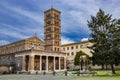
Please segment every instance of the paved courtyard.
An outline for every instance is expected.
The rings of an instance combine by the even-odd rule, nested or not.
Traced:
[[[0,75],[0,80],[120,80],[120,77],[116,77],[110,76],[106,77],[102,77],[88,76],[83,76],[85,77],[81,76],[66,76],[59,74],[61,75],[57,75],[53,76],[52,74],[42,75],[22,75],[18,74],[20,75]]]
[[[45,75],[0,75],[0,80],[67,80],[72,78],[73,77],[63,76],[58,75],[54,76],[49,74]]]

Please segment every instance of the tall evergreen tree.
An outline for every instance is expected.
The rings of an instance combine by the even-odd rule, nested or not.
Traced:
[[[118,19],[115,24],[115,25],[116,26],[111,29],[113,41],[113,46],[112,51],[116,54],[115,57],[116,64],[117,66],[120,62],[120,58],[119,60],[120,56],[120,19]]]
[[[105,65],[111,65],[111,69],[113,74],[115,74],[114,66],[115,64],[119,64],[119,60],[117,56],[119,56],[116,54],[119,54],[119,49],[118,51],[119,44],[118,46],[119,41],[118,41],[120,36],[118,35],[119,33],[118,26],[120,26],[120,24],[118,24],[119,22],[119,20],[113,19],[111,18],[112,16],[108,14],[105,14],[103,10],[102,12],[101,8],[95,17],[93,16],[91,16],[91,20],[89,22],[88,20],[88,25],[91,31],[91,35],[92,39],[90,41],[94,43],[94,45],[90,48],[94,51],[92,51],[93,55],[92,60],[93,58],[93,63],[96,64],[104,66]]]

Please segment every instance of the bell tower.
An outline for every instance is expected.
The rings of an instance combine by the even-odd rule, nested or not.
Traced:
[[[53,8],[50,9],[44,12],[44,36],[45,46],[45,50],[54,51],[60,51],[61,41],[61,25],[59,24],[61,24],[60,20],[61,22],[60,17],[60,11],[57,10]]]

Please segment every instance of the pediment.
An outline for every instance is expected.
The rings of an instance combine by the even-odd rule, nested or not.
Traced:
[[[25,41],[35,43],[45,44],[44,43],[42,40],[35,36],[25,39]]]

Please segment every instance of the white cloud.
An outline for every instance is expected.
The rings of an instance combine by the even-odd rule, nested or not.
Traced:
[[[1,24],[3,25],[0,25],[1,26],[0,33],[2,35],[3,35],[16,38],[21,39],[27,38],[31,36],[27,36],[24,34],[22,34],[22,30],[20,30],[10,25],[5,24]],[[23,29],[23,31],[24,31],[24,30]]]
[[[62,37],[61,42],[63,44],[73,43],[76,42],[68,38],[64,37]]]
[[[30,37],[31,35],[34,36],[36,32],[37,34],[37,36],[43,39],[43,35],[44,37],[43,33],[43,29],[42,29],[39,27],[35,27],[34,29],[30,27],[29,28],[25,26],[26,27],[22,26],[21,29],[19,27],[21,26],[14,26],[2,23],[0,23],[1,29],[0,30],[0,34],[5,35],[16,38],[22,39]]]
[[[84,38],[82,39],[80,40],[82,41],[88,41],[89,38]]]
[[[100,8],[104,10],[106,13],[113,14],[113,17],[116,18],[120,18],[119,13],[120,15],[120,7],[117,5],[120,5],[120,0],[104,0],[106,1],[102,0],[60,0],[59,2],[61,3],[62,9],[64,9],[63,15],[64,14],[66,14],[62,17],[66,17],[63,19],[65,20],[63,24],[63,27],[65,24],[64,32],[74,31],[79,32],[76,30],[82,31],[80,30],[81,28],[84,33],[85,34],[89,34],[90,31],[88,27],[87,26],[87,20],[90,20],[90,16],[93,15],[94,17]],[[71,22],[72,21],[74,22]]]
[[[35,0],[31,0],[33,1],[28,1],[24,3],[30,2],[28,3],[31,4],[35,4],[31,6],[23,6],[23,4],[18,5],[15,3],[10,2],[8,1],[2,2],[1,1],[0,6],[2,6],[0,13],[2,10],[5,14],[11,16],[14,20],[14,18],[18,20],[14,26],[7,28],[6,29],[1,26],[0,27],[1,30],[0,34],[7,35],[11,37],[19,38],[23,38],[30,37],[26,35],[28,34],[30,35],[34,35],[35,32],[43,38],[44,37],[43,34],[44,29],[43,28],[44,21],[43,17],[43,12],[40,12],[40,10],[42,11],[47,9],[50,8],[51,4],[54,4],[56,9],[60,10],[62,12],[61,15],[61,21],[62,27],[61,25],[62,31],[61,29],[62,33],[67,33],[62,36],[69,34],[73,35],[74,33],[80,35],[78,34],[82,35],[84,34],[89,35],[90,31],[88,27],[87,26],[87,20],[91,19],[90,18],[90,15],[96,15],[96,11],[97,13],[100,7],[101,8],[107,13],[113,14],[113,17],[118,18],[120,13],[120,7],[117,5],[120,5],[120,0],[58,0],[48,1],[50,2],[49,4],[45,2],[49,2],[46,0],[41,1]],[[63,36],[63,40],[62,43],[68,43],[75,42],[69,38],[64,38]],[[28,24],[23,25],[19,24],[18,25],[17,22],[24,23],[24,22]],[[31,7],[37,8],[35,10],[31,9]],[[4,23],[9,25],[10,24],[6,23],[3,21]],[[78,37],[79,38],[82,36]],[[5,7],[5,11],[4,9]],[[28,23],[27,21],[28,19]],[[15,25],[17,24],[17,26]],[[85,35],[84,37],[86,37]]]
[[[43,17],[39,12],[38,10],[36,14],[36,12],[29,11],[26,9],[24,9],[20,7],[11,5],[7,3],[1,4],[1,5],[5,7],[3,8],[5,8],[14,12],[15,12],[20,15],[28,18],[29,19],[33,20],[38,23],[43,24]],[[11,15],[12,15],[12,14],[11,13]],[[14,14],[14,16],[15,16],[15,15]],[[41,18],[42,18],[42,19],[41,20]]]
[[[63,15],[64,19],[63,24],[64,28],[62,30],[65,32],[70,33],[74,32],[77,33],[81,33],[79,32],[83,31],[82,34],[89,34],[90,32],[90,31],[87,25],[87,20],[89,20],[90,16],[91,15],[95,15],[99,8],[96,2],[97,1],[91,0],[86,0],[88,1],[84,0],[63,0],[65,1],[60,1],[63,7],[66,7],[64,6],[68,7],[68,11],[66,8],[62,8],[65,9],[63,13],[64,17]]]
[[[0,46],[10,43],[9,41],[4,40],[0,40]]]
[[[0,23],[0,25],[3,25],[1,26],[0,27],[1,27],[0,34],[7,35],[7,36],[21,39],[29,37],[34,35],[34,33],[36,33],[40,36],[39,37],[43,38],[43,29],[44,31],[43,27],[44,21],[43,23],[44,19],[43,21],[43,15],[41,13],[44,13],[42,12],[40,13],[39,11],[30,11],[26,9],[22,8],[19,6],[15,6],[11,5],[8,3],[1,4],[0,2],[0,5],[6,9],[6,12],[3,11],[5,10],[1,10],[5,13],[8,14],[8,12],[10,12],[9,15],[21,22],[24,23],[22,22],[26,23],[23,25],[22,26],[20,22],[20,25],[18,22],[18,25],[16,20],[16,24],[15,25],[11,25],[7,23],[3,22],[5,23]],[[29,22],[26,21],[28,20]]]
[[[22,8],[14,7],[10,7],[8,8],[16,12],[17,12],[17,13],[27,17],[39,23],[42,23],[42,20],[43,18],[39,15],[41,14],[31,12],[23,9]],[[41,18],[42,18],[42,19],[41,19]]]

